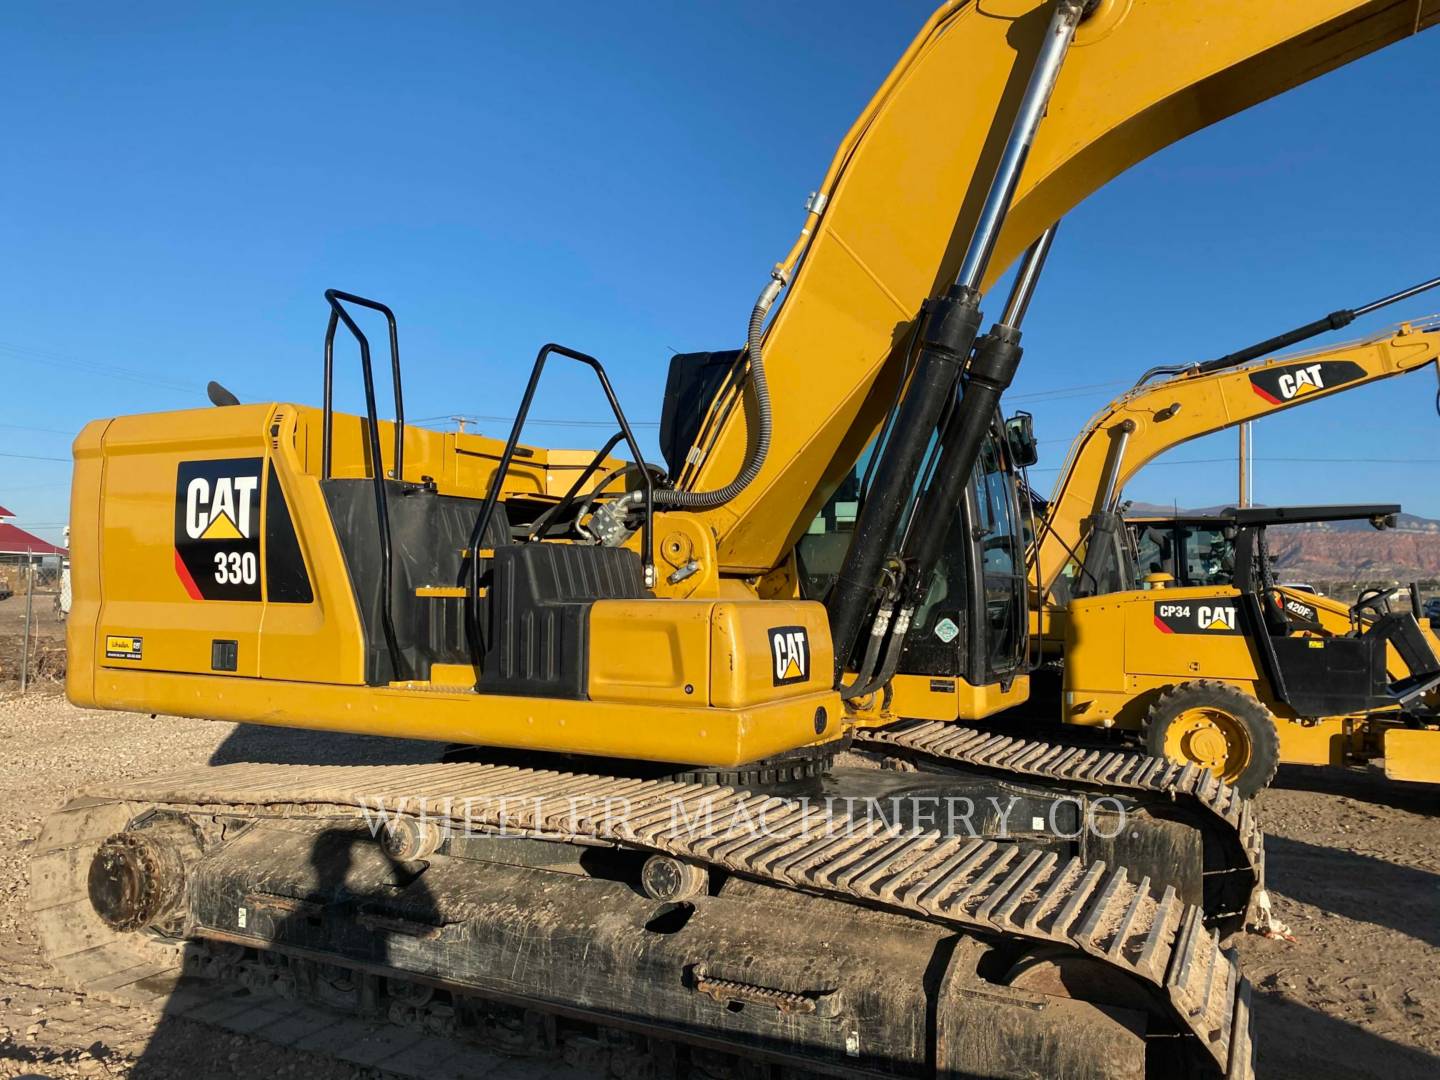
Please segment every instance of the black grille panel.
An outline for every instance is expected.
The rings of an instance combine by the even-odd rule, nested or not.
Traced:
[[[644,586],[639,556],[627,549],[534,543],[497,549],[492,567],[490,647],[482,667],[480,689],[485,692],[572,698],[585,698],[588,673],[588,616],[591,603],[604,599],[634,599],[649,595]]]

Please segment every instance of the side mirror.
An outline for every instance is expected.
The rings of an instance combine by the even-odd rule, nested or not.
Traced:
[[[1005,422],[1005,432],[1010,455],[1015,466],[1023,468],[1035,465],[1038,460],[1038,445],[1034,433],[1032,414],[1023,411],[1017,413]]]

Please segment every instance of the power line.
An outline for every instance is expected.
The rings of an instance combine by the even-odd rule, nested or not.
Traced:
[[[526,425],[591,428],[605,428],[614,429],[619,425],[613,420],[527,418]],[[455,414],[422,418],[411,422],[418,424],[458,421],[473,423],[485,422],[502,424],[508,426],[513,424],[515,418],[495,415]],[[631,428],[659,428],[659,421],[630,421]]]
[[[1114,380],[1105,382],[1052,388],[1048,390],[1006,395],[1004,401],[1009,402],[1032,402],[1058,400],[1075,397],[1088,396],[1097,392],[1127,385],[1126,380]]]
[[[1084,396],[1115,387],[1126,385],[1125,380],[1092,384],[1083,384],[1021,394],[1006,395],[1006,402],[1029,402],[1059,400],[1070,397]],[[448,413],[419,419],[411,422],[422,424],[463,420],[467,422],[485,422],[512,425],[514,416]],[[546,426],[590,428],[612,428],[616,426],[614,420],[542,418],[527,418],[527,424]],[[657,420],[631,421],[631,428],[658,428],[661,423]]]
[[[1357,464],[1380,464],[1431,465],[1440,464],[1440,459],[1405,458],[1338,457],[1260,457],[1251,459],[1258,462],[1279,463]],[[1149,462],[1146,466],[1174,466],[1208,464],[1233,464],[1235,459],[1231,457]],[[1059,472],[1062,466],[1052,467],[1030,467],[1029,472]]]
[[[23,425],[9,424],[0,424],[0,428],[11,430],[15,430],[71,436],[76,434],[75,430],[58,429]]]
[[[90,361],[46,350],[0,342],[0,351],[25,361],[53,367],[69,368],[108,378],[144,384],[189,393],[202,393],[204,389],[197,384],[181,382],[157,377],[151,374],[119,366]]]
[[[66,457],[60,457],[20,454],[8,453],[0,452],[0,457],[29,460],[61,462],[70,462],[72,458]]]

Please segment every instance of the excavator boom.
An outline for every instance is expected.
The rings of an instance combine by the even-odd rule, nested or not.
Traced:
[[[763,339],[773,408],[774,445],[758,477],[725,505],[702,512],[717,539],[722,574],[760,574],[779,565],[879,427],[902,370],[907,339],[922,302],[956,278],[1053,7],[1047,0],[1008,0],[994,5],[952,0],[934,13],[847,134],[810,206],[799,242],[776,269],[790,290]],[[1122,170],[1195,131],[1428,26],[1440,16],[1440,3],[1336,0],[1258,5],[1248,0],[1177,3],[1166,0],[1102,0],[1079,27],[1027,159],[981,287],[987,286],[1052,223]],[[738,475],[752,447],[754,411],[737,402],[737,380],[715,400],[681,480],[681,488],[712,491]]]

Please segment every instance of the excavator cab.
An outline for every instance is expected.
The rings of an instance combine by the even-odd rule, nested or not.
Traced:
[[[1025,673],[1028,647],[1024,520],[1018,498],[1018,472],[1035,443],[1026,418],[1003,421],[997,413],[981,448],[979,460],[957,508],[929,588],[916,611],[900,655],[891,692],[902,700],[892,705],[900,715],[955,720],[957,697],[968,690],[998,687],[1001,695],[1009,694]],[[868,448],[795,546],[801,598],[823,601],[829,596],[848,550],[858,511],[869,485],[872,448]],[[850,657],[851,672],[860,660]]]

